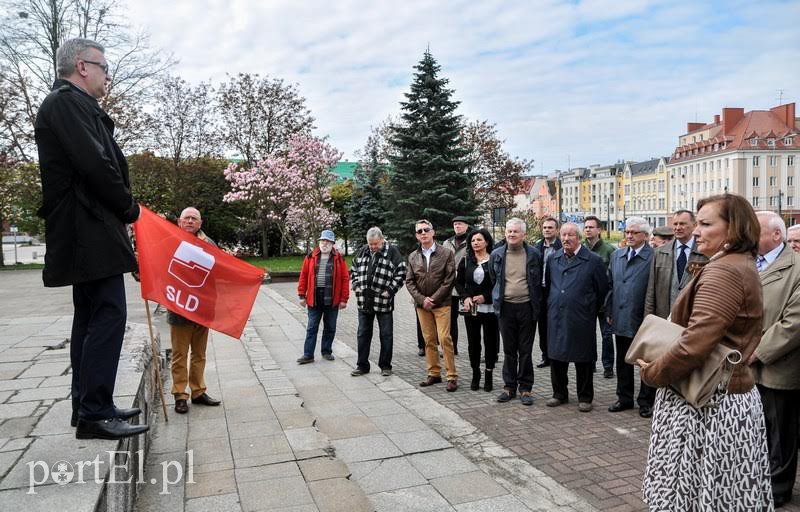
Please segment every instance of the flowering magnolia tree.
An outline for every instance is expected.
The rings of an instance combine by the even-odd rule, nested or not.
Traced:
[[[246,201],[252,204],[265,238],[268,227],[275,226],[282,236],[281,248],[286,241],[296,247],[299,240],[311,241],[322,229],[332,226],[338,219],[331,209],[329,189],[335,178],[330,168],[341,159],[342,154],[323,140],[306,134],[295,134],[289,140],[287,150],[257,162],[252,168],[232,163],[224,172],[232,190],[223,199],[228,202]],[[262,239],[263,253],[267,257],[266,240]]]

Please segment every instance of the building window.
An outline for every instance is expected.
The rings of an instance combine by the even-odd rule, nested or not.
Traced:
[[[758,187],[759,185],[759,177],[754,175],[752,185],[754,187]]]
[[[753,156],[753,166],[759,166],[759,156]]]
[[[776,156],[769,156],[769,165],[774,167],[775,166],[777,165],[778,157]]]
[[[754,196],[752,200],[752,203],[754,207],[758,207],[759,205],[759,197],[755,196]]]
[[[776,176],[770,176],[769,179],[769,185],[771,186],[775,186],[777,181]]]
[[[768,146],[773,147],[775,146],[775,139],[773,138],[768,138],[767,143]]]
[[[793,177],[794,176],[790,175],[788,176],[787,177],[787,185],[789,186],[793,186]]]
[[[787,165],[790,165],[788,166],[794,165],[794,157],[793,155],[789,155],[788,157],[787,155]]]
[[[787,196],[787,206],[793,206],[793,196]]]
[[[725,169],[728,169],[729,165],[729,159],[725,159]]]
[[[770,207],[774,207],[776,205],[775,198],[774,196],[770,196],[769,199],[769,205]]]
[[[755,137],[750,139],[751,146],[757,146],[758,144],[758,139]]]
[[[793,145],[792,144],[792,138],[790,137],[786,137],[784,140],[784,145],[789,146]]]

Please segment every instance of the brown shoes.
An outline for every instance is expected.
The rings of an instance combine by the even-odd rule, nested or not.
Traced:
[[[187,400],[183,399],[177,399],[175,402],[175,406],[174,408],[176,413],[183,414],[184,414],[188,413],[189,409],[188,407]]]
[[[442,380],[440,376],[431,376],[429,375],[425,380],[420,383],[420,387],[425,387],[442,382]]]
[[[457,380],[449,380],[446,387],[446,391],[451,392],[457,391],[458,387]]]

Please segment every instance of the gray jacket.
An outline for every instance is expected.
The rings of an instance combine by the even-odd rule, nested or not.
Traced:
[[[609,258],[609,282],[610,290],[607,296],[605,307],[606,315],[612,319],[611,326],[612,332],[617,335],[630,338],[634,337],[644,318],[644,303],[650,270],[650,261],[653,257],[654,251],[646,242],[629,263],[628,258],[628,247],[615,250]]]
[[[680,282],[677,281],[675,258],[676,239],[655,250],[652,258],[644,310],[644,315],[654,314],[662,318],[668,318],[673,303],[678,294],[692,279],[691,264],[695,262],[706,262],[708,258],[696,250],[696,244],[691,252],[687,262],[686,270]]]

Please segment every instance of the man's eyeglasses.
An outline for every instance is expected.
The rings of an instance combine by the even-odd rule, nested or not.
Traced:
[[[634,235],[638,234],[643,232],[641,231],[625,230],[624,233],[626,235]]]
[[[107,75],[109,70],[109,66],[108,63],[103,63],[95,61],[85,60],[83,60],[83,62],[96,65],[101,68],[102,71]]]
[[[427,228],[427,227],[425,228],[417,229],[416,232],[416,234],[420,234],[427,233],[431,231],[431,228]]]

